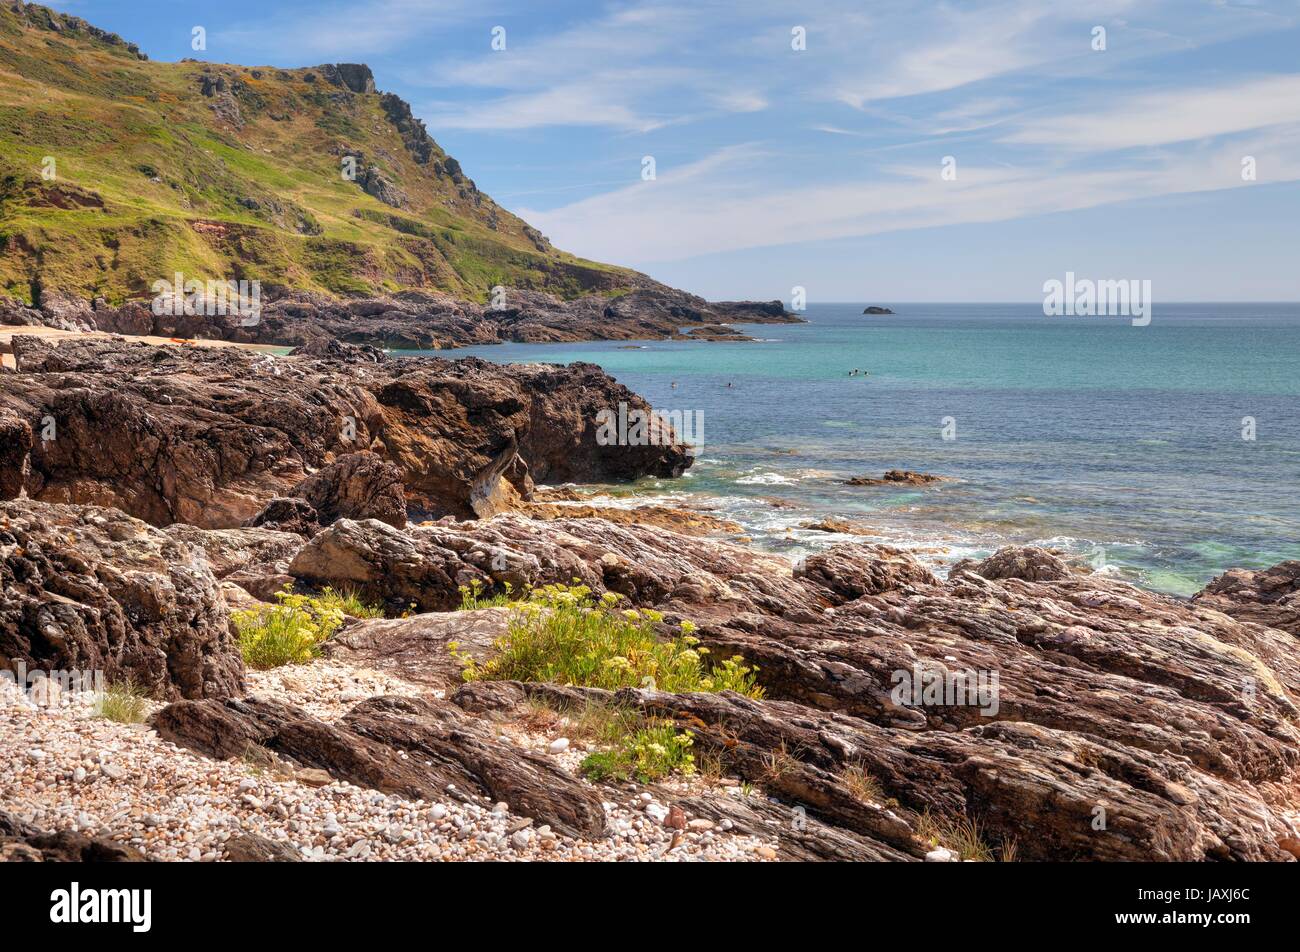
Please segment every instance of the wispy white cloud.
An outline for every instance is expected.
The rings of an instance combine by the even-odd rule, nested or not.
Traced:
[[[1230,85],[1182,87],[1132,96],[1108,106],[1041,118],[1002,138],[1007,143],[1040,145],[1067,151],[1102,151],[1154,146],[1214,137],[1280,124],[1300,121],[1300,74],[1287,74],[1241,80]]]
[[[853,237],[917,228],[996,221],[1094,207],[1136,199],[1242,187],[1240,157],[1247,153],[1256,156],[1262,182],[1300,181],[1300,125],[1272,129],[1216,148],[1155,157],[1141,165],[1065,170],[1042,165],[1019,168],[961,165],[956,181],[942,181],[937,163],[926,168],[897,165],[875,175],[833,184],[772,187],[755,174],[757,153],[751,149],[726,150],[679,170],[660,168],[658,178],[547,211],[526,209],[521,212],[561,245],[580,253],[639,263],[676,260],[724,251]]]

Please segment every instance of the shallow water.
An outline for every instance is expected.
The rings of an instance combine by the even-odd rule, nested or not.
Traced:
[[[796,528],[809,517],[831,515],[874,527],[877,538],[921,549],[943,563],[1013,542],[1039,542],[1085,555],[1096,565],[1158,590],[1187,594],[1230,566],[1263,566],[1300,555],[1300,304],[1162,305],[1157,303],[1150,326],[1135,327],[1125,318],[1044,317],[1039,305],[896,305],[894,316],[863,316],[859,305],[809,306],[806,325],[762,325],[743,328],[762,343],[655,342],[485,346],[453,352],[507,362],[586,360],[600,365],[662,410],[702,413],[703,443],[695,466],[681,480],[646,480],[613,493],[667,495],[709,503],[748,528],[757,544],[793,555],[843,538]],[[874,475],[891,468],[922,470],[953,478],[933,488],[859,488],[842,485],[850,475]],[[1242,439],[1244,417],[1255,420],[1256,439]]]

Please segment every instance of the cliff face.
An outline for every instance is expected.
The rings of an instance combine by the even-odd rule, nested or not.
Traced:
[[[555,249],[542,234],[486,196],[397,96],[379,91],[365,64],[335,64],[289,70],[196,62],[150,63],[134,46],[81,20],[30,3],[0,1],[0,322],[287,343],[323,336],[431,347],[504,339],[537,340],[606,336],[597,325],[609,319],[613,336],[635,336],[634,324],[604,310],[612,296],[643,289],[698,310],[703,303],[628,269],[588,261]],[[174,282],[178,273],[187,281],[259,281],[264,302],[282,301],[261,327],[246,332],[238,319],[150,314],[156,281]],[[497,285],[510,292],[499,314],[483,315],[482,306]],[[563,303],[589,295],[599,299],[574,311]],[[638,336],[665,336],[665,329],[642,329]],[[354,307],[340,302],[358,297],[371,299]]]

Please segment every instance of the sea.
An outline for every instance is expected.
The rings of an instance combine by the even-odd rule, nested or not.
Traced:
[[[608,342],[482,346],[446,353],[504,362],[594,362],[663,411],[678,412],[699,424],[696,461],[683,477],[600,488],[610,504],[630,506],[652,501],[705,508],[741,524],[754,545],[795,558],[840,541],[880,541],[910,550],[939,570],[1010,544],[1047,545],[1149,589],[1187,596],[1229,567],[1262,567],[1300,556],[1300,304],[1155,304],[1149,325],[1137,326],[1127,317],[1044,316],[1042,304],[931,304],[872,302],[893,308],[893,315],[865,315],[861,304],[809,304],[799,325],[736,325],[757,342]],[[918,470],[946,478],[930,487],[862,487],[845,485],[850,476],[878,477],[888,469]],[[828,533],[803,526],[828,517],[855,523],[866,535]]]

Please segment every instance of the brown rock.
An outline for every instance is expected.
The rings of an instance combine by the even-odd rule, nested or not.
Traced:
[[[1232,569],[1215,579],[1192,598],[1196,603],[1222,612],[1240,620],[1270,626],[1300,637],[1300,560],[1289,560],[1262,570]]]
[[[126,678],[159,697],[219,697],[242,692],[243,667],[238,650],[229,633],[226,603],[202,552],[115,510],[17,500],[0,504],[0,657],[6,669],[21,660],[29,670],[101,671],[109,683]]]
[[[346,455],[319,470],[290,490],[290,494],[304,500],[314,508],[321,525],[328,525],[340,518],[359,519],[377,519],[399,529],[406,526],[406,503],[400,468],[370,452],[359,452]]]
[[[938,482],[946,481],[944,477],[907,470],[890,470],[885,472],[881,478],[876,478],[861,476],[853,477],[846,481],[846,485],[857,486],[898,486],[902,485],[919,486],[928,485]]]
[[[431,800],[455,796],[469,801],[487,796],[510,803],[512,810],[571,836],[594,837],[605,834],[604,811],[596,791],[554,765],[549,759],[504,742],[487,726],[445,701],[380,696],[359,704],[337,724],[326,724],[294,708],[259,699],[175,703],[156,713],[151,723],[165,739],[224,760],[260,747],[305,767],[323,769],[337,779],[401,796]]]

